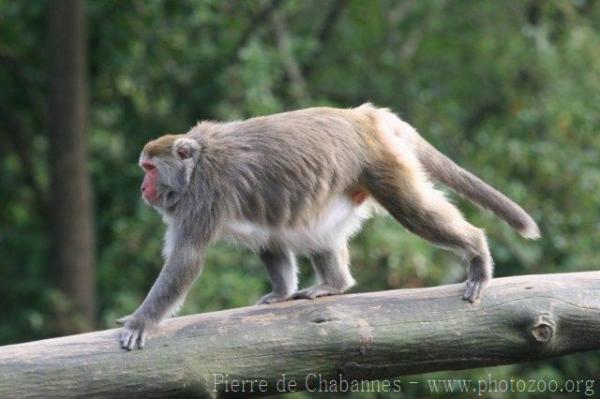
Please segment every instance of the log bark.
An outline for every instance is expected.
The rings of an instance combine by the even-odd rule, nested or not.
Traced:
[[[290,381],[297,381],[292,390],[314,389],[319,374],[323,379],[369,380],[441,370],[454,370],[537,360],[600,348],[600,271],[565,274],[534,275],[494,279],[480,303],[471,304],[462,300],[463,284],[419,289],[408,289],[347,295],[256,306],[177,318],[164,322],[148,342],[146,349],[127,352],[119,348],[116,329],[8,346],[0,347],[0,397],[219,397],[235,395],[255,395],[264,390],[271,393],[290,387]]]

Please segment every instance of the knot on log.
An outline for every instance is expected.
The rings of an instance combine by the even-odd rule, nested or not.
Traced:
[[[536,341],[540,342],[541,343],[545,343],[549,341],[551,339],[552,335],[552,327],[547,324],[541,324],[534,326],[531,332]]]
[[[554,322],[548,318],[548,315],[540,315],[537,321],[531,329],[531,333],[535,341],[541,344],[545,344],[549,342],[552,338],[554,334],[555,326]]]

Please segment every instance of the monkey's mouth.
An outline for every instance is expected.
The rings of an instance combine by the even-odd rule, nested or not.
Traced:
[[[154,196],[149,196],[144,193],[142,195],[143,200],[148,204],[152,206],[160,206],[160,205],[168,207],[173,206],[177,201],[177,192],[173,190],[169,190],[162,193],[158,193]],[[162,197],[162,202],[161,200]]]
[[[160,200],[163,195],[160,190],[161,189],[154,189],[146,187],[143,186],[141,192],[142,199],[149,205],[155,206]]]
[[[155,202],[159,197],[158,193],[149,192],[145,190],[142,187],[142,198],[147,202],[151,204]]]

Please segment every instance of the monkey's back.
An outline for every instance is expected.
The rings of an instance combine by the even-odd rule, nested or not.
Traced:
[[[367,115],[359,109],[346,110],[331,108],[311,108],[303,110],[294,111],[229,123],[202,123],[190,132],[203,143],[203,157],[213,165],[218,163],[218,172],[227,184],[220,188],[225,191],[220,197],[230,199],[234,211],[234,217],[273,227],[301,225],[315,218],[332,200],[357,184],[366,158],[364,140],[368,130],[372,128]]]

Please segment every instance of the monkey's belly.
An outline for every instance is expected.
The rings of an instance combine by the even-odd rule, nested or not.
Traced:
[[[341,196],[333,199],[315,219],[305,225],[290,227],[272,227],[255,223],[245,220],[238,220],[230,222],[225,228],[225,238],[253,250],[257,250],[261,248],[277,246],[290,249],[297,254],[306,254],[318,250],[331,248],[344,243],[347,238],[359,230],[364,219],[370,216],[372,206],[368,201],[358,205],[352,202],[350,198],[345,196]]]

